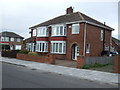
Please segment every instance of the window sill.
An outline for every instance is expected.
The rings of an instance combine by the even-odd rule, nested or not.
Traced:
[[[66,35],[53,35],[50,37],[66,37]]]
[[[67,54],[65,53],[55,53],[51,52],[51,54]]]

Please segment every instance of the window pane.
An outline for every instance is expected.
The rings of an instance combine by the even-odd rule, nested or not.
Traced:
[[[56,35],[59,35],[59,27],[57,25],[56,30]]]
[[[48,43],[46,43],[46,46],[45,51],[48,51]]]
[[[60,35],[63,35],[63,26],[60,26]]]
[[[62,50],[62,43],[60,43],[59,46],[59,51],[61,54]]]
[[[56,52],[58,52],[58,43],[56,43]]]
[[[63,47],[63,53],[65,53],[66,49],[66,44],[64,42]]]
[[[66,35],[66,27],[64,27],[64,35]]]
[[[53,52],[55,52],[55,43],[53,43]]]
[[[41,51],[41,43],[39,43],[39,51]]]
[[[42,51],[44,51],[45,43],[42,43]]]

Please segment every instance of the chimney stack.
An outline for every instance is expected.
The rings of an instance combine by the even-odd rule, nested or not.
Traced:
[[[66,14],[70,14],[73,13],[73,9],[74,8],[71,7],[67,8],[66,13]]]

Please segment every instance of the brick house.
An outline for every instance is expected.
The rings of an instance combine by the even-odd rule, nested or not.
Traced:
[[[49,20],[34,26],[30,27],[31,38],[33,38],[33,32],[37,31],[36,32],[36,36],[34,36],[35,40],[36,41],[29,41],[29,45],[28,46],[32,48],[35,47],[33,51],[44,54],[52,54],[57,59],[76,60],[77,60],[77,56],[101,56],[101,52],[105,50],[110,51],[110,46],[112,42],[111,34],[114,29],[92,18],[80,12],[73,12],[73,8],[72,7],[68,7],[70,8],[67,8],[66,13],[65,15],[62,15]],[[31,47],[30,45],[31,43]]]
[[[10,50],[19,50],[17,49],[21,50],[23,42],[23,39],[25,39],[21,36],[13,32],[4,31],[6,32],[1,32],[0,35],[0,45],[8,45]]]
[[[112,37],[112,51],[119,52],[120,55],[120,40],[116,39],[117,38]]]

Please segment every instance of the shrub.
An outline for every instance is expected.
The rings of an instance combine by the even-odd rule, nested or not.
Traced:
[[[32,55],[39,55],[35,52],[30,52],[27,54]]]
[[[26,54],[30,53],[29,52],[28,50],[20,50],[19,53]]]
[[[89,69],[90,68],[89,65],[85,64],[84,64],[82,68],[83,69]]]
[[[7,57],[12,58],[16,58],[16,56],[18,52],[17,50],[5,50],[7,51],[2,51],[1,54],[2,57]]]

